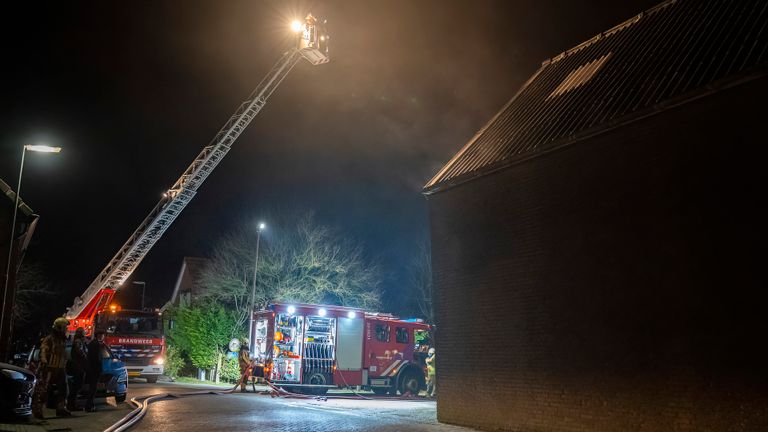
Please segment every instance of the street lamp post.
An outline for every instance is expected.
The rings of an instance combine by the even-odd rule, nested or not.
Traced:
[[[13,310],[13,305],[10,305],[10,308],[6,308],[6,304],[8,292],[14,244],[15,229],[20,198],[22,177],[26,152],[27,150],[35,152],[48,153],[59,153],[62,147],[53,147],[42,145],[23,145],[20,167],[16,191],[9,243],[4,285],[2,313],[0,313],[0,335],[4,334],[4,328],[6,309]],[[9,329],[11,325],[9,322]]]
[[[258,226],[255,259],[253,276],[252,287],[252,292],[250,305],[249,312],[249,345],[253,345],[253,330],[254,320],[253,315],[255,304],[256,281],[257,275],[259,254],[260,236],[262,232],[266,227],[265,223],[261,222]]]
[[[140,285],[142,286],[141,303],[141,309],[143,312],[145,305],[145,294],[146,282],[142,281],[133,281],[135,282],[131,282],[135,285]]]

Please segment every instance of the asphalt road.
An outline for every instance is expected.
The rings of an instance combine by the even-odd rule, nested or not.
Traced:
[[[302,431],[457,431],[472,431],[469,429],[439,424],[435,420],[435,401],[418,401],[354,400],[329,399],[327,401],[283,398],[273,398],[266,395],[233,393],[235,394],[195,396],[161,401],[153,404],[145,418],[132,430],[147,432],[161,430],[190,432],[218,430],[295,432]],[[162,392],[168,392],[167,386],[156,386]],[[142,385],[134,385],[132,389],[136,390]]]
[[[96,399],[98,412],[94,413],[88,413],[81,411],[74,412],[72,417],[66,418],[56,418],[54,409],[44,409],[44,420],[31,419],[27,422],[18,423],[6,430],[13,430],[35,432],[49,430],[54,430],[84,432],[100,432],[128,414],[133,408],[128,402],[116,404],[114,398]],[[159,393],[195,391],[211,387],[192,385],[168,383],[147,384],[140,380],[129,382],[128,398]],[[5,427],[0,427],[0,431],[6,431]]]
[[[297,432],[302,431],[431,431],[472,431],[467,428],[438,424],[435,417],[435,402],[428,400],[392,400],[332,399],[327,400],[276,398],[261,394],[240,392],[226,395],[203,395],[163,400],[152,404],[147,415],[130,431],[182,431],[187,432],[224,430]],[[127,414],[132,409],[129,403],[116,405],[113,398],[107,398],[98,405],[99,411],[95,413],[76,412],[73,418],[52,418],[54,410],[46,410],[47,420],[22,431],[34,432],[45,430],[68,430],[82,432],[95,432],[103,430]],[[210,389],[223,390],[219,387],[159,382],[153,385],[137,380],[129,382],[129,398],[162,393],[171,393],[175,394]]]

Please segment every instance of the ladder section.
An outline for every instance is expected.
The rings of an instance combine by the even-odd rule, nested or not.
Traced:
[[[118,289],[137,267],[149,251],[192,199],[201,185],[228,152],[232,145],[265,105],[268,99],[296,64],[303,57],[298,49],[294,49],[285,53],[262,80],[246,101],[243,102],[211,141],[199,154],[148,215],[83,294],[75,299],[73,306],[66,313],[67,319],[75,319],[82,313],[87,303],[103,289]]]

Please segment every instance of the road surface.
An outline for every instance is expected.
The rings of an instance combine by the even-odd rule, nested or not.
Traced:
[[[312,431],[341,431],[468,432],[472,429],[440,424],[435,420],[435,402],[428,400],[355,400],[341,399],[315,400],[278,398],[252,393],[238,394],[194,396],[164,400],[152,404],[146,417],[130,431],[175,431],[193,432],[200,431],[270,431],[289,432]],[[101,403],[97,413],[76,412],[73,418],[49,418],[41,425],[30,425],[29,429],[18,429],[33,432],[48,430],[68,430],[80,432],[100,432],[127,414],[132,409],[128,403],[116,405],[112,397]],[[209,389],[222,390],[217,388],[205,386],[159,382],[153,385],[137,380],[129,383],[129,398],[160,393],[179,393]],[[46,410],[47,416],[53,416],[53,410]]]
[[[218,430],[295,432],[306,431],[322,432],[327,431],[443,431],[447,432],[472,431],[470,429],[438,424],[435,418],[435,402],[424,400],[415,401],[359,400],[328,399],[328,401],[278,398],[251,393],[235,393],[227,395],[196,396],[179,399],[161,401],[154,404],[142,422],[133,429],[137,432],[148,432],[160,430],[178,430],[190,432]]]

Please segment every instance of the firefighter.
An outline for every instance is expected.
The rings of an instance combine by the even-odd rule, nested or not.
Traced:
[[[426,360],[428,376],[427,385],[427,395],[430,397],[434,397],[436,393],[436,380],[435,357],[435,348],[430,348],[428,352],[428,356]]]
[[[70,390],[66,408],[71,411],[77,410],[77,397],[84,381],[86,371],[88,367],[87,348],[85,337],[85,330],[81,327],[76,329],[74,337],[70,356],[72,368],[72,387]]]
[[[32,409],[34,417],[43,419],[43,407],[46,403],[52,386],[56,385],[57,395],[56,416],[69,417],[72,413],[65,406],[67,395],[66,362],[66,331],[69,321],[63,317],[59,317],[53,323],[51,334],[43,339],[41,345],[37,381]]]
[[[250,375],[251,375],[251,361],[249,349],[249,340],[244,338],[242,342],[238,358],[239,367],[241,375],[240,386],[240,392],[246,392],[246,385]]]

